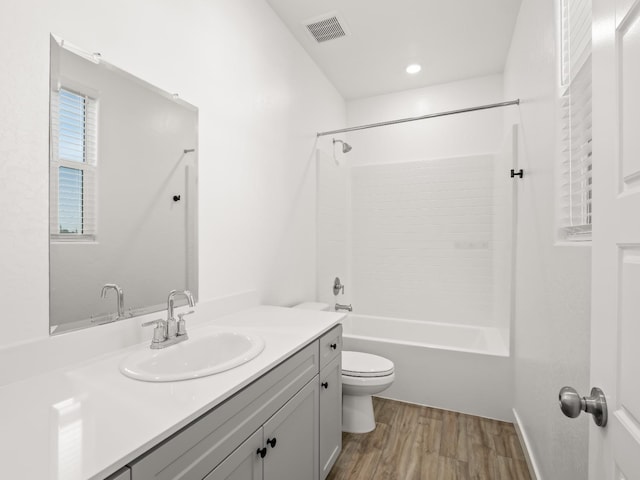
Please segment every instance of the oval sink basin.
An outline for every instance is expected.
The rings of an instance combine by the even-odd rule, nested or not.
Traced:
[[[164,382],[197,378],[218,373],[235,368],[251,360],[261,353],[264,348],[264,341],[258,336],[232,332],[218,332],[194,339],[190,339],[163,349],[155,350],[148,348],[134,353],[125,358],[120,365],[120,371],[125,375],[135,379],[153,382]]]

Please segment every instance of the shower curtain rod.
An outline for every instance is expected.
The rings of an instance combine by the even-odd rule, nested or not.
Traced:
[[[462,113],[470,112],[520,104],[520,99],[519,99],[498,103],[490,104],[467,108],[436,113],[415,117],[411,117],[388,121],[334,130],[317,133],[317,137],[366,129],[384,126],[421,120]]]

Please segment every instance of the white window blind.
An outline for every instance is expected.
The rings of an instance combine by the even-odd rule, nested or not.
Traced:
[[[561,236],[568,240],[589,240],[591,235],[592,215],[592,111],[591,99],[592,95],[591,48],[591,0],[562,0],[561,21],[562,36],[561,81],[562,86],[560,102],[561,124],[561,156],[559,206],[559,226]]]
[[[85,240],[95,238],[97,221],[96,216],[97,113],[97,102],[94,98],[63,88],[52,92],[51,105],[51,200],[50,204],[51,236],[60,240]]]

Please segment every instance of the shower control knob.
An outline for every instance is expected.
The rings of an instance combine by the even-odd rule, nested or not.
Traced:
[[[581,397],[575,389],[571,387],[565,386],[559,391],[559,401],[561,410],[568,418],[575,418],[579,416],[582,411],[586,412],[593,415],[593,419],[597,426],[604,427],[607,423],[607,406],[605,396],[601,389],[596,387],[592,388],[590,397]]]

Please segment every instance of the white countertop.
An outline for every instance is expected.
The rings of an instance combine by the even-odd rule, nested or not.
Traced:
[[[0,387],[0,469],[2,478],[37,480],[53,479],[70,480],[103,479],[238,391],[339,322],[343,314],[263,306],[220,317],[192,329],[193,335],[224,329],[260,335],[265,340],[265,348],[261,354],[249,362],[234,369],[199,379],[161,383],[152,383],[135,380],[121,374],[118,367],[121,360],[134,350],[148,347],[148,342],[75,365]]]

